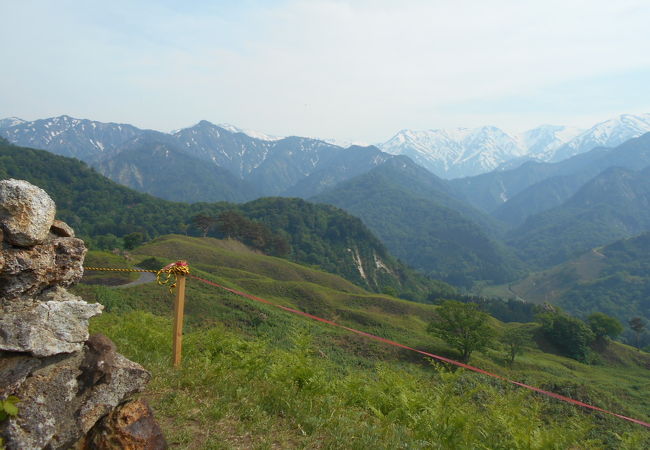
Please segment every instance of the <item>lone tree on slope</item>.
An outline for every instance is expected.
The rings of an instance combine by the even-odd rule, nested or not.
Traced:
[[[489,315],[484,312],[478,310],[477,305],[472,303],[463,303],[447,299],[437,310],[437,318],[430,323],[428,331],[444,340],[461,353],[461,360],[465,362],[469,361],[472,352],[484,349],[492,340],[494,332],[488,323]]]
[[[531,337],[531,330],[522,326],[512,327],[507,328],[501,337],[501,341],[506,348],[506,352],[507,362],[511,365],[514,363],[516,356],[522,354],[526,346],[530,343]]]
[[[594,334],[597,342],[602,345],[606,343],[606,335],[613,340],[623,332],[624,328],[619,320],[606,314],[599,312],[595,312],[588,316],[587,322]]]

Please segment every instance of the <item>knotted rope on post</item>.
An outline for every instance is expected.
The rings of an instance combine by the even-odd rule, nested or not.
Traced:
[[[184,261],[177,261],[168,265],[156,272],[156,280],[158,284],[162,286],[169,285],[169,289],[170,293],[172,293],[177,284],[178,276],[181,275],[186,276],[190,274],[190,271],[188,263]]]

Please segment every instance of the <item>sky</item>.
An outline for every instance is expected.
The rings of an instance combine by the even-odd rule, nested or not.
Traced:
[[[546,123],[586,128],[622,113],[650,113],[650,1],[644,0],[452,0],[438,0],[168,1],[65,1],[0,0],[0,62],[0,118],[14,116],[29,120],[65,114],[107,122],[119,122],[164,131],[190,126],[203,119],[275,135],[298,135],[372,143],[386,141],[400,129],[427,129],[494,125],[514,133]]]

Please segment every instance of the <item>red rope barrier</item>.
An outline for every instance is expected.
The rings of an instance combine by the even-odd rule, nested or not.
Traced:
[[[397,347],[409,350],[429,357],[438,360],[507,382],[562,401],[617,417],[624,420],[650,428],[650,424],[643,421],[615,413],[562,395],[516,381],[467,364],[444,357],[410,347],[395,341],[352,328],[337,323],[305,312],[271,302],[262,298],[226,287],[202,278],[192,275],[189,277],[207,284],[214,286],[243,297],[279,308],[286,311],[337,327],[362,336]]]

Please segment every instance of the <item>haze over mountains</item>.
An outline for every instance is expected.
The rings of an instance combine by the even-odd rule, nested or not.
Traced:
[[[382,150],[392,154],[401,154],[409,156],[416,162],[440,177],[447,178],[457,178],[476,175],[504,167],[509,168],[509,163],[536,160],[547,162],[556,162],[590,150],[598,146],[614,147],[630,139],[650,131],[650,114],[635,115],[626,114],[597,124],[587,130],[551,125],[544,125],[520,134],[510,134],[496,127],[488,126],[472,129],[463,128],[451,129],[436,129],[420,131],[402,130],[389,140],[379,146]]]
[[[650,134],[628,139],[650,129],[650,115],[622,115],[581,133],[562,127],[544,126],[514,137],[494,127],[455,131],[401,132],[381,149],[374,146],[345,148],[313,138],[252,136],[232,126],[218,126],[204,120],[191,127],[168,133],[139,129],[127,124],[103,123],[64,116],[28,122],[13,118],[0,121],[0,135],[15,143],[81,159],[116,182],[165,199],[185,202],[246,201],[269,196],[297,197],[336,205],[361,218],[391,252],[427,275],[469,288],[477,282],[503,282],[514,279],[527,269],[548,267],[602,244],[650,230],[650,219],[643,211],[649,208],[645,173],[634,172],[650,165]],[[432,164],[431,154],[442,157],[436,163],[449,174],[452,170],[486,170],[488,166],[500,168],[477,176],[446,180],[424,168]],[[593,147],[594,143],[612,145],[624,139],[618,147]],[[408,155],[412,143],[423,144]]]
[[[309,184],[308,194],[312,195],[342,179],[364,172],[391,157],[374,147],[367,149],[356,147],[346,149],[312,138],[290,137],[272,140],[252,137],[231,127],[227,129],[205,121],[170,134],[149,130],[141,130],[126,124],[104,123],[61,116],[53,118],[27,122],[12,118],[2,122],[11,126],[0,129],[0,134],[14,144],[48,150],[56,154],[75,157],[90,164],[115,181],[139,190],[173,200],[179,196],[170,190],[180,182],[208,186],[200,193],[197,187],[194,195],[184,197],[185,201],[217,201],[221,200],[244,201],[266,195],[280,195],[293,188],[298,183]],[[174,172],[170,167],[175,164],[174,155],[183,153],[196,166],[205,166],[202,170],[225,170],[239,180],[231,189],[225,186],[222,194],[208,187],[213,183],[198,175],[180,178],[180,174],[189,175],[182,170],[164,186],[148,183],[147,172]],[[320,181],[316,182],[305,180],[313,174]],[[138,153],[136,164],[134,152]]]
[[[131,125],[106,123],[64,116],[27,122],[15,117],[0,120],[0,134],[15,144],[45,149],[66,156],[73,156],[91,163],[119,153],[128,141],[144,133],[163,141],[170,146],[181,145],[193,156],[209,160],[226,169],[243,180],[257,169],[269,156],[273,159],[282,151],[301,152],[314,168],[336,148],[344,148],[335,140],[272,136],[255,131],[243,130],[232,125],[215,125],[203,120],[194,126],[167,133],[141,130]],[[418,131],[405,129],[377,147],[387,154],[405,155],[438,176],[449,179],[477,175],[497,169],[502,170],[515,167],[528,160],[547,162],[557,162],[600,146],[613,147],[650,131],[650,114],[624,114],[597,124],[586,130],[562,126],[543,125],[520,134],[512,134],[493,126],[475,128],[437,129]],[[312,171],[300,163],[294,169],[305,174]],[[291,178],[275,189],[288,189]],[[292,146],[298,145],[292,150],[277,150]]]

